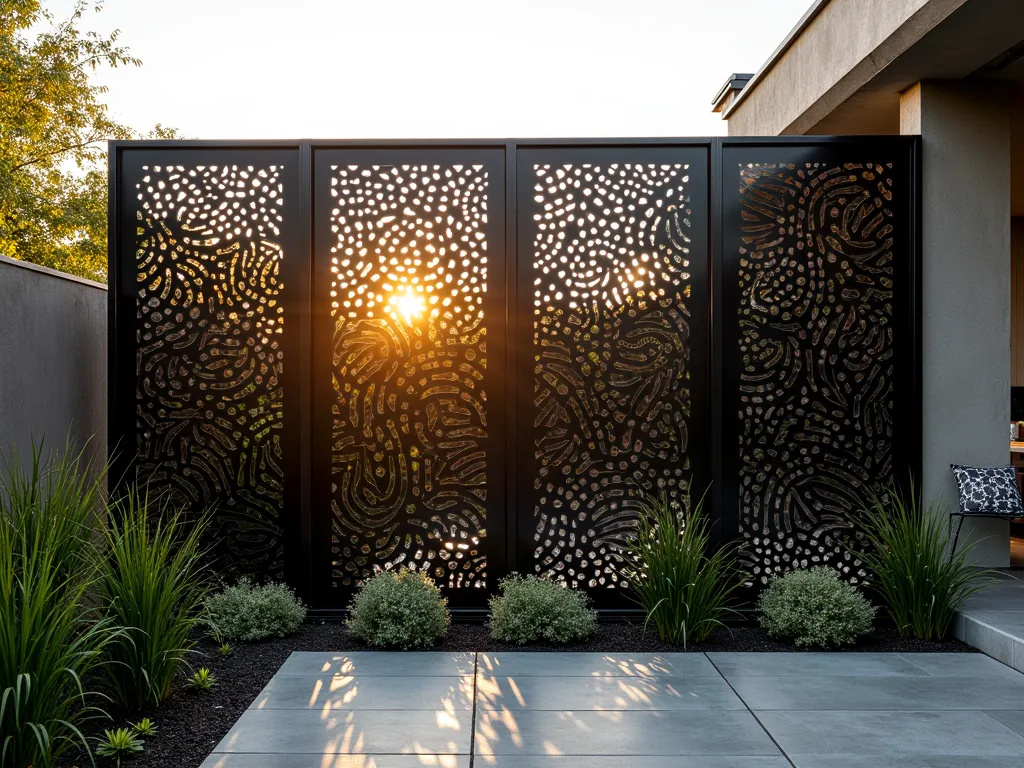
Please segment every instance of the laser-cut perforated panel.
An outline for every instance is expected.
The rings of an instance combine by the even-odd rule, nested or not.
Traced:
[[[700,244],[694,249],[693,193],[703,199],[707,188],[695,181],[692,192],[688,163],[614,162],[534,163],[520,183],[530,185],[532,206],[519,214],[530,218],[529,242],[520,244],[520,268],[531,270],[533,403],[522,400],[533,431],[528,475],[520,481],[533,487],[528,499],[533,516],[529,555],[532,570],[578,587],[619,588],[615,558],[635,524],[640,497],[665,492],[680,501],[689,488],[691,473],[692,324],[691,309],[694,267],[707,260],[704,213],[696,217]]]
[[[842,551],[854,513],[870,490],[920,469],[920,381],[917,309],[917,140],[898,137],[814,138],[794,140],[429,142],[131,143],[112,146],[111,445],[115,481],[135,470],[178,509],[214,512],[211,537],[226,577],[241,573],[288,578],[316,608],[343,608],[358,582],[378,568],[412,565],[435,576],[455,607],[483,607],[496,579],[511,570],[544,574],[591,591],[600,608],[626,607],[629,596],[615,577],[617,552],[633,528],[639,495],[705,496],[716,542],[740,538],[758,585],[785,569],[828,561],[859,581],[864,569]]]
[[[143,165],[141,180],[134,184],[135,262],[137,270],[136,461],[138,476],[175,509],[213,513],[210,540],[228,573],[281,577],[283,572],[282,515],[283,500],[282,439],[282,263],[283,189],[280,167],[227,164],[195,165]]]
[[[331,453],[331,576],[333,587],[349,588],[378,569],[407,566],[426,571],[445,587],[486,587],[487,563],[482,543],[487,534],[488,467],[487,320],[484,313],[488,274],[488,170],[476,163],[330,165],[331,290],[333,411]]]
[[[895,388],[912,386],[908,376],[897,383],[894,336],[903,331],[894,320],[894,259],[903,271],[912,254],[895,248],[898,227],[910,225],[895,214],[894,195],[908,195],[908,189],[896,189],[892,162],[803,162],[733,165],[733,179],[739,181],[739,222],[738,270],[725,278],[738,281],[739,304],[725,309],[738,314],[739,328],[739,420],[739,525],[749,566],[758,582],[765,583],[772,573],[827,563],[855,582],[867,575],[844,544],[860,543],[853,519],[872,494],[893,479],[894,456]],[[904,303],[910,294],[904,279]]]

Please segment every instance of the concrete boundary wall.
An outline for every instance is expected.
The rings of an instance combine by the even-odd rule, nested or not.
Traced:
[[[33,440],[44,439],[50,449],[62,444],[69,438],[81,446],[88,441],[88,453],[93,460],[106,461],[107,441],[107,286],[32,264],[0,256],[0,449],[5,453],[16,451],[27,460]]]

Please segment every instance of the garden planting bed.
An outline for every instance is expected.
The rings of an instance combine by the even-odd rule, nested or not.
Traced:
[[[101,734],[104,727],[116,727],[148,715],[160,730],[146,742],[144,753],[125,761],[124,765],[151,768],[198,768],[293,651],[317,651],[334,652],[374,650],[352,638],[341,623],[312,622],[303,625],[295,635],[248,644],[235,643],[231,655],[221,657],[214,642],[202,640],[191,662],[192,667],[208,666],[219,682],[210,692],[191,692],[182,685],[161,706],[138,712],[111,712],[115,721],[95,720],[90,735]],[[493,642],[486,627],[480,624],[453,624],[444,640],[431,651],[565,651],[635,653],[677,652],[683,649],[661,643],[651,628],[645,632],[642,623],[601,623],[590,641],[565,646],[535,645],[517,646]],[[709,642],[689,648],[690,652],[719,651],[769,651],[802,652],[791,644],[770,639],[760,627],[746,625],[716,630]],[[842,652],[976,652],[970,647],[956,640],[928,642],[900,638],[893,628],[882,625],[855,647],[844,648]],[[90,764],[86,756],[78,755],[63,764],[83,768]],[[97,766],[113,765],[113,761],[97,760]]]

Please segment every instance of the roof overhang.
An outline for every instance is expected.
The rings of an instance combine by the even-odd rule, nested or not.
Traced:
[[[737,93],[723,111],[723,119],[728,119],[730,114],[763,77],[789,49],[793,43],[814,20],[831,0],[816,0],[813,4],[805,13],[756,73],[749,77],[742,90]],[[720,111],[716,109],[712,111]]]

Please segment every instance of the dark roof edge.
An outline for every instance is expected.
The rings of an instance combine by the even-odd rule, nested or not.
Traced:
[[[725,97],[731,91],[739,92],[743,89],[753,76],[753,73],[732,73],[719,90],[713,100],[712,104],[714,108],[718,108]]]

